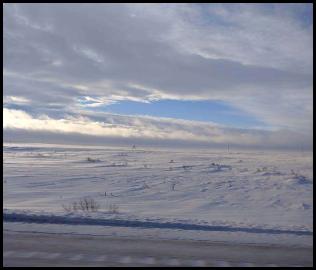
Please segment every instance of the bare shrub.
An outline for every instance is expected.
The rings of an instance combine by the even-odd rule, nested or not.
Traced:
[[[115,204],[110,204],[109,207],[109,212],[114,214],[118,213],[119,206]]]
[[[99,159],[95,159],[88,157],[87,160],[89,162],[100,162],[100,160]]]
[[[72,212],[72,205],[71,204],[69,205],[62,204],[63,209],[67,212]]]
[[[145,189],[149,189],[150,188],[145,182],[143,185],[144,190]]]
[[[176,183],[171,183],[171,190],[174,191],[175,189],[175,187]]]
[[[100,206],[93,198],[86,197],[79,200],[80,201],[75,201],[67,205],[62,204],[63,209],[67,212],[75,212],[81,210],[79,211],[91,212],[95,212],[99,210]]]

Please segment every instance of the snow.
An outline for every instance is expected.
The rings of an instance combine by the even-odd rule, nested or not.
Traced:
[[[116,237],[132,239],[144,239],[167,240],[184,240],[207,241],[212,241],[212,243],[232,243],[249,245],[272,246],[278,246],[313,247],[313,237],[306,235],[282,234],[260,234],[241,232],[204,231],[200,230],[163,229],[151,228],[105,226],[91,225],[87,226],[83,224],[74,225],[62,224],[46,224],[32,223],[10,222],[4,222],[4,231],[13,232],[29,232],[34,233],[57,234],[69,235],[78,234],[86,236],[95,236]]]
[[[40,223],[43,219],[51,221],[61,219],[65,225],[75,219],[81,224],[101,225],[112,220],[119,221],[115,225],[130,224],[133,220],[143,228],[150,227],[161,228],[167,224],[174,224],[176,231],[183,230],[187,227],[214,235],[215,231],[228,234],[235,232],[267,235],[270,234],[287,235],[289,240],[297,232],[305,232],[299,238],[309,242],[306,238],[312,237],[313,227],[313,161],[312,152],[240,151],[185,150],[116,148],[112,147],[71,147],[59,145],[37,145],[5,144],[3,148],[4,171],[3,176],[4,215],[25,221],[32,219]],[[72,213],[65,211],[62,205],[69,205],[85,197],[93,198],[101,207],[97,212],[76,211]],[[86,221],[94,220],[93,224]],[[117,214],[112,210],[117,208]]]

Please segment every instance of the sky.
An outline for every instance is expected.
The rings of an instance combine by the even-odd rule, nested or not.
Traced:
[[[272,149],[313,149],[313,4],[121,4],[45,4],[4,3],[3,64],[4,91],[3,96],[4,141],[114,145],[170,146],[211,148],[224,147],[228,144],[237,148]]]

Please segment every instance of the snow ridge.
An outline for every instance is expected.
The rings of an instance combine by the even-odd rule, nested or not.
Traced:
[[[18,213],[3,213],[3,220],[6,222],[21,222],[28,223],[51,224],[85,225],[93,225],[110,226],[125,227],[150,228],[169,229],[192,230],[210,231],[233,232],[245,232],[249,233],[272,234],[278,234],[307,235],[312,236],[314,232],[310,231],[274,229],[262,228],[233,227],[227,226],[202,225],[198,224],[190,224],[175,222],[177,223],[167,222],[157,222],[134,220],[110,219],[100,219],[84,217],[77,217],[46,215],[34,215]]]

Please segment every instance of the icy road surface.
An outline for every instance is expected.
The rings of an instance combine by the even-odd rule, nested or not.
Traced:
[[[28,233],[4,232],[4,243],[3,266],[118,266],[204,266],[231,267],[238,266],[243,267],[296,266],[313,266],[312,253],[312,248],[301,248],[273,247],[241,245],[230,245],[207,242],[170,240],[146,240],[138,239],[118,238],[72,235],[61,235],[37,233]]]

